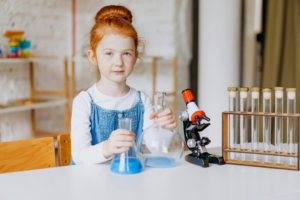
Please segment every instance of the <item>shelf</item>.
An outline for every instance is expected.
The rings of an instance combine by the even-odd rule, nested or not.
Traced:
[[[60,105],[64,105],[67,103],[66,99],[52,99],[48,100],[35,100],[32,102],[27,103],[26,105],[10,107],[6,108],[1,108],[0,110],[0,114],[16,112],[29,110],[36,109],[51,107]]]
[[[279,156],[294,157],[298,157],[298,154],[297,153],[293,153],[292,155],[287,152],[282,152],[279,154],[275,151],[269,151],[268,153],[262,150],[252,151],[254,150],[248,149],[247,149],[243,151],[241,149],[237,149],[231,150],[228,148],[223,149],[224,152],[228,152],[243,153],[257,154],[270,155]]]
[[[55,61],[64,61],[65,59],[65,57],[38,57],[36,58],[0,58],[0,64],[3,63],[8,63],[6,64],[15,63],[24,63],[35,62],[50,61],[50,60]]]
[[[292,166],[280,164],[268,163],[252,162],[246,161],[230,160],[225,160],[226,164],[232,164],[241,165],[256,166],[270,168],[288,169],[291,170],[298,170],[298,167],[296,166]]]
[[[69,98],[68,77],[68,61],[71,60],[71,57],[61,56],[53,57],[47,56],[41,57],[43,56],[37,56],[29,58],[0,58],[0,67],[5,65],[3,64],[24,64],[28,65],[29,69],[30,87],[30,98],[34,101],[24,100],[15,103],[8,107],[0,106],[0,114],[10,113],[24,111],[30,111],[31,119],[31,134],[33,139],[38,135],[43,135],[56,136],[63,133],[49,132],[40,130],[36,130],[35,123],[35,109],[39,109],[57,106],[63,106],[65,115],[64,119],[65,129],[64,134],[69,134],[70,130],[69,101],[68,96]],[[48,62],[51,61],[58,61],[64,63],[64,91],[39,91],[35,89],[34,85],[34,66],[36,62]],[[37,95],[43,95],[52,96],[47,98],[45,96],[44,98],[34,97]],[[61,96],[64,98],[58,98],[52,97],[55,96]]]
[[[279,117],[289,117],[298,118],[300,115],[298,114],[281,113],[272,113],[256,112],[249,112],[233,111],[226,111],[222,113],[228,115],[228,114],[241,115],[245,115],[258,116],[262,116]]]

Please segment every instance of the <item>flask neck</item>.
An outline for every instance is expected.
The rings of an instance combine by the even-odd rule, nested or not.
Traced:
[[[165,97],[166,93],[164,92],[156,92],[154,97],[155,103],[155,110],[156,112],[160,112],[164,110],[166,107]]]

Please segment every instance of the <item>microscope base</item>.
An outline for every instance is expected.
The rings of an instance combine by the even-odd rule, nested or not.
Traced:
[[[190,154],[185,156],[185,160],[188,162],[204,167],[204,168],[209,167],[209,163],[217,164],[220,165],[224,165],[225,163],[223,159],[223,157],[219,156],[213,156],[209,154],[208,155],[203,155],[203,154],[198,157],[197,154],[192,153]]]

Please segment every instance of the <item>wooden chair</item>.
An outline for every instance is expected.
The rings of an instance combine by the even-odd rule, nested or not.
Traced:
[[[60,135],[57,137],[58,147],[58,156],[59,166],[65,166],[69,165],[71,160],[70,161],[71,155],[71,143],[70,134],[62,134],[64,135]]]
[[[44,168],[55,167],[55,158],[54,137],[47,137],[43,138],[24,140],[8,142],[4,142],[0,143],[0,173],[12,172],[29,170],[40,169]]]

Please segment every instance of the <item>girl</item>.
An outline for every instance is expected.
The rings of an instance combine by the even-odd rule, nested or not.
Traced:
[[[166,109],[160,113],[154,112],[151,100],[146,94],[129,87],[126,83],[126,78],[131,74],[139,54],[137,47],[141,45],[136,31],[131,24],[132,20],[131,12],[126,7],[110,5],[102,8],[95,16],[95,24],[90,33],[90,42],[91,50],[88,51],[88,58],[93,65],[98,66],[101,74],[101,79],[85,92],[82,92],[74,99],[71,124],[71,130],[72,152],[71,165],[80,164],[90,164],[101,163],[111,159],[112,155],[128,151],[130,146],[134,146],[142,131],[152,126],[165,126],[165,128],[173,129],[177,125],[171,109]],[[118,129],[118,118],[132,118],[132,131],[122,129]]]

